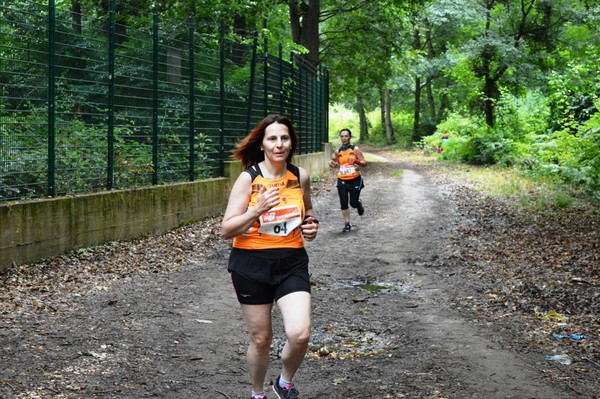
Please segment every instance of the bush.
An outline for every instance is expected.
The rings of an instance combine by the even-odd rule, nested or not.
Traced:
[[[453,113],[443,122],[438,125],[436,132],[431,135],[423,137],[420,143],[420,147],[426,152],[437,152],[441,154],[442,159],[451,161],[470,162],[474,159],[472,152],[477,146],[472,144],[474,138],[478,136],[482,130],[480,123],[471,119],[463,117],[459,114]]]
[[[554,132],[549,139],[538,143],[531,147],[532,156],[535,161],[529,168],[531,174],[548,178],[560,179],[562,182],[583,187],[592,194],[600,199],[600,126],[588,128],[589,123],[579,128],[578,134],[571,134],[569,129]]]

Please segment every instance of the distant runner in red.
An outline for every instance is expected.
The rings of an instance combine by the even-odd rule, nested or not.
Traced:
[[[286,116],[270,115],[261,121],[234,149],[232,157],[241,161],[245,169],[234,183],[222,223],[222,234],[225,239],[233,239],[233,247],[231,251],[228,266],[235,292],[240,303],[250,338],[247,356],[248,369],[252,388],[252,399],[265,399],[264,383],[269,364],[272,338],[272,306],[276,303],[282,316],[287,340],[281,353],[282,369],[273,386],[273,390],[279,399],[299,399],[299,393],[292,381],[306,354],[310,335],[311,321],[311,293],[308,268],[309,260],[303,240],[313,240],[317,235],[319,224],[315,217],[311,199],[310,178],[306,170],[290,163],[298,144],[298,138],[292,123]]]
[[[351,229],[349,206],[358,210],[358,215],[364,215],[364,208],[360,199],[360,193],[364,185],[360,171],[360,167],[366,167],[367,163],[360,149],[351,143],[352,134],[350,130],[346,128],[341,130],[339,134],[342,145],[332,155],[332,159],[329,163],[330,167],[334,168],[338,168],[337,182],[337,186],[344,223],[343,232],[349,232]]]

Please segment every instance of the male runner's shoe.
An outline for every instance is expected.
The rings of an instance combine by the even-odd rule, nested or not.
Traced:
[[[299,392],[295,389],[294,384],[290,384],[286,385],[282,388],[279,384],[280,378],[282,376],[278,376],[273,386],[274,391],[279,399],[299,399]]]
[[[362,216],[364,213],[364,208],[362,204],[362,202],[360,199],[357,207],[358,215]]]
[[[345,223],[344,227],[343,228],[342,232],[349,232],[351,229],[351,224],[349,223]]]

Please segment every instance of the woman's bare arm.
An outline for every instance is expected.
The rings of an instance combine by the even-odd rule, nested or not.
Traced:
[[[251,208],[248,207],[252,188],[252,179],[249,173],[242,172],[236,181],[231,191],[228,203],[221,226],[221,234],[224,239],[230,239],[242,234],[248,230],[262,214],[280,203],[279,190],[275,187],[271,188],[267,190],[263,187],[260,192],[255,206]]]

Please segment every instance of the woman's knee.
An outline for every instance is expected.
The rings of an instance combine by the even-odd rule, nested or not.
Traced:
[[[267,331],[262,331],[255,333],[251,334],[251,344],[255,347],[257,351],[266,351],[270,350],[270,346],[272,341],[272,334]]]
[[[307,326],[299,327],[290,330],[286,332],[287,337],[288,341],[296,345],[303,346],[307,345],[309,341],[310,337],[310,325]]]

